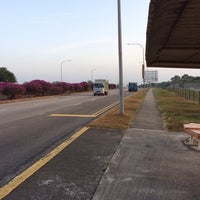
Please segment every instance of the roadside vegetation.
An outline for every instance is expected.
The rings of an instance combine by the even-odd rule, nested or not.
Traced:
[[[10,101],[6,101],[4,100],[8,100],[37,97],[42,97],[46,96],[59,95],[72,93],[77,92],[83,92],[90,91],[92,90],[93,82],[91,81],[85,81],[78,83],[71,83],[56,81],[52,83],[42,80],[38,80],[38,79],[27,82],[25,82],[22,84],[18,84],[15,75],[6,68],[4,67],[0,67],[0,103],[5,103]],[[111,89],[115,89],[117,85],[109,83],[109,88]]]
[[[24,98],[37,97],[54,95],[58,95],[66,93],[81,92],[89,91],[93,88],[91,84],[86,82],[76,83],[70,84],[72,83],[60,82],[56,82],[52,83],[42,80],[32,80],[34,81],[27,82],[20,84],[8,82],[0,82],[0,98],[1,100],[14,99]]]
[[[172,77],[170,81],[158,83],[153,83],[152,86],[154,87],[163,88],[176,87],[180,88],[184,88],[184,85],[188,83],[192,83],[195,84],[200,83],[200,78],[199,76],[195,77],[191,76],[187,74],[182,75],[184,76],[174,75],[176,76]]]
[[[162,114],[164,127],[169,131],[183,131],[183,124],[188,123],[200,123],[200,105],[188,100],[181,97],[176,96],[175,92],[166,89],[158,88],[154,88],[153,92],[159,108]],[[148,89],[141,91],[137,92],[125,99],[124,104],[125,109],[125,113],[123,116],[119,114],[120,110],[119,105],[113,108],[107,112],[102,115],[98,118],[90,123],[90,126],[95,127],[106,128],[127,129],[130,125],[130,124],[134,119],[144,99]]]
[[[68,94],[76,92],[82,92],[91,91],[92,89],[92,83],[88,82],[74,83],[59,82],[55,82],[51,83],[43,80],[32,80],[34,81],[27,82],[20,84],[8,82],[0,82],[0,100],[8,100],[26,98],[39,97],[57,95]],[[110,89],[115,89],[117,85],[113,84],[109,84]],[[6,101],[0,101],[0,103],[4,103]]]
[[[130,126],[130,124],[135,117],[137,112],[141,105],[145,97],[148,90],[149,89],[145,89],[136,93],[132,93],[134,94],[125,99],[124,104],[124,115],[121,115],[120,113],[120,109],[119,105],[116,106],[107,112],[103,114],[99,117],[90,123],[89,126],[95,127],[106,128],[126,129]]]
[[[0,82],[11,82],[16,83],[17,81],[17,80],[13,72],[9,71],[6,67],[0,67]]]
[[[154,95],[158,104],[158,105],[163,117],[164,126],[167,130],[172,131],[183,131],[183,124],[192,122],[195,123],[200,123],[200,105],[188,100],[181,97],[176,96],[176,93],[172,91],[164,89],[159,88],[155,88],[157,89],[154,89]]]

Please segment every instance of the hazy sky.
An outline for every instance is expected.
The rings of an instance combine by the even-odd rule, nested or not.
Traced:
[[[14,0],[0,0],[0,27],[1,31],[0,44],[0,67],[5,67],[14,73],[19,83],[36,79],[45,80],[51,82],[61,80],[61,62],[65,60],[71,60],[71,62],[65,62],[62,66],[63,81],[72,83],[86,81],[97,78],[107,78],[113,83],[118,83],[119,78],[118,55],[118,40],[117,17],[117,0]],[[145,48],[147,20],[149,4],[150,0],[121,0],[122,4],[123,60],[124,84],[130,81],[135,81],[142,83],[141,71],[142,59],[142,48],[136,45],[128,46],[127,43],[141,43]],[[159,82],[167,81],[176,74],[181,76],[186,73],[197,77],[199,70],[174,69],[157,68]],[[155,68],[148,68],[148,70],[155,70]]]

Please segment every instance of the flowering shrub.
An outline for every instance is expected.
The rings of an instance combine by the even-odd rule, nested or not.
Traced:
[[[63,93],[66,92],[71,92],[72,90],[72,85],[70,83],[62,82],[58,82],[54,83],[54,85],[59,87],[63,89]]]
[[[3,87],[0,83],[0,94],[4,93],[3,92]]]
[[[71,84],[73,85],[73,91],[76,92],[82,92],[83,90],[83,86],[79,83],[75,83]]]
[[[5,99],[6,97],[3,93],[4,87],[7,86],[5,85],[9,83],[7,82],[0,82],[0,99]]]
[[[58,95],[63,93],[64,92],[63,88],[55,85],[52,86],[50,91],[51,95]]]
[[[90,83],[85,82],[77,83],[72,83],[74,84],[63,82],[58,82],[50,83],[43,80],[32,80],[34,81],[26,82],[22,85],[18,84],[5,82],[0,82],[0,95],[1,95],[6,98],[13,99],[17,97],[28,95],[31,96],[37,96],[52,95],[56,95],[64,93],[81,92],[88,91],[92,89],[92,84]],[[109,84],[110,89],[114,89],[116,88],[116,84]]]
[[[42,96],[46,95],[50,95],[51,93],[50,94],[51,88],[54,86],[50,83],[42,80],[34,80],[26,84],[25,85],[26,88],[28,93],[32,93],[33,95]]]
[[[42,86],[37,82],[35,81],[30,81],[32,82],[27,82],[23,84],[26,89],[26,91],[27,95],[40,96],[43,94]]]
[[[71,91],[74,92],[82,92],[91,90],[92,87],[91,84],[90,84],[86,82],[82,82],[80,83],[75,83],[71,84]]]
[[[0,82],[0,87],[4,88],[8,83],[9,85],[9,82]]]
[[[81,82],[80,84],[83,90],[83,91],[87,91],[91,90],[92,86],[92,85],[86,82]]]
[[[42,93],[43,97],[45,95],[50,95],[51,94],[51,90],[53,86],[52,84],[43,80],[33,80],[35,81],[31,81],[37,83],[42,87]]]
[[[4,85],[3,90],[3,94],[7,96],[10,99],[15,99],[17,97],[24,95],[26,91],[25,87],[23,85],[12,83],[8,83]]]
[[[116,84],[109,84],[109,89],[116,89]]]

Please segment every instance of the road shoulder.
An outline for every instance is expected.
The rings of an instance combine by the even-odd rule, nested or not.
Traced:
[[[82,135],[48,163],[24,182],[17,188],[6,197],[5,196],[5,200],[12,199],[41,199],[45,200],[62,199],[91,199],[96,189],[103,174],[110,162],[110,160],[117,148],[120,142],[123,135],[123,131],[122,130],[95,128],[90,128],[87,132]]]

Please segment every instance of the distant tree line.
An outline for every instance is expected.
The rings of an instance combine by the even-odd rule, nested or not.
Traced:
[[[176,75],[170,79],[170,81],[153,84],[155,85],[153,86],[165,88],[168,87],[172,87],[176,85],[176,86],[183,87],[184,82],[195,82],[200,81],[200,77],[198,76],[196,77],[190,76],[187,74],[182,75],[184,76],[180,76]]]
[[[171,82],[174,83],[181,83],[185,81],[195,81],[199,80],[200,82],[200,77],[198,76],[196,77],[190,76],[186,74],[185,74],[181,77],[177,75],[175,75],[175,76],[171,78]]]

